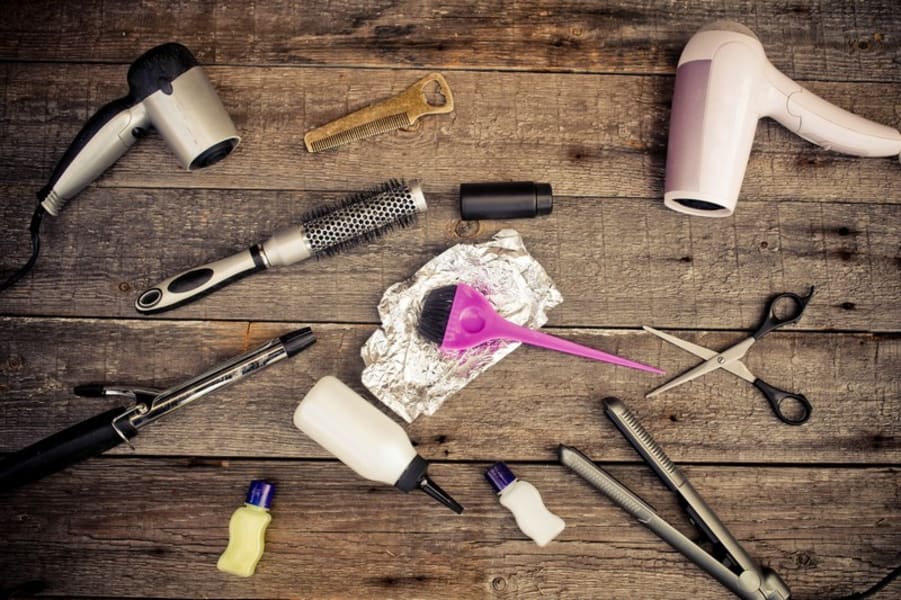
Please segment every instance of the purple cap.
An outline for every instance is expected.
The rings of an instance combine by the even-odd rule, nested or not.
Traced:
[[[265,480],[253,480],[250,484],[248,490],[245,503],[260,507],[266,509],[270,508],[275,491],[275,485]]]
[[[515,481],[516,477],[504,462],[498,462],[485,472],[485,476],[494,489],[495,493],[499,493]]]

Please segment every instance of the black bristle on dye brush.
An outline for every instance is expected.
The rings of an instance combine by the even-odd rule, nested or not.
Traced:
[[[410,226],[428,208],[420,186],[417,182],[406,183],[395,179],[373,189],[353,195],[338,203],[317,207],[306,213],[299,224],[280,230],[267,240],[227,258],[191,269],[169,278],[144,291],[135,302],[136,309],[143,314],[162,312],[195,300],[245,276],[271,267],[288,265],[313,257],[331,256],[376,239],[394,229]]]
[[[424,300],[417,329],[423,337],[439,346],[442,350],[465,350],[492,340],[516,341],[561,352],[659,374],[664,373],[660,369],[584,346],[512,323],[499,315],[484,296],[472,287],[462,283],[437,288],[430,291]]]
[[[448,285],[430,291],[423,304],[422,310],[417,329],[422,336],[433,343],[441,345],[443,342],[458,285]]]

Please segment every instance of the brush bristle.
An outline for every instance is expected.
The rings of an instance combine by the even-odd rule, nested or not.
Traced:
[[[367,191],[355,194],[337,203],[316,207],[304,215],[302,223],[315,256],[330,256],[378,238],[396,228],[406,228],[417,221],[418,211],[411,188],[403,181],[392,180]]]
[[[422,336],[432,342],[440,345],[443,341],[458,285],[454,284],[434,289],[427,295],[423,303],[418,326],[418,330]]]

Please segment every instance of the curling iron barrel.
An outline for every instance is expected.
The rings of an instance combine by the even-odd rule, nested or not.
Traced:
[[[895,156],[901,154],[901,133],[896,129],[864,119],[827,102],[784,75],[769,62],[760,41],[750,29],[734,22],[718,21],[704,27],[689,40],[679,60],[673,97],[667,155],[664,202],[667,207],[688,214],[712,217],[730,216],[734,211],[752,146],[758,120],[769,116],[801,137],[825,148],[856,156]]]
[[[188,49],[178,43],[168,43],[149,50],[131,65],[127,75],[129,94],[105,105],[86,123],[57,165],[48,184],[38,194],[38,201],[49,214],[57,216],[67,201],[97,178],[151,128],[155,128],[167,142],[184,168],[194,170],[214,164],[229,154],[240,141],[234,125],[206,75]]]

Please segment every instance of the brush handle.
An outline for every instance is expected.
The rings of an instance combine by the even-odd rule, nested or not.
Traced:
[[[502,318],[498,318],[492,325],[492,333],[500,338],[518,341],[527,344],[595,360],[658,374],[662,374],[665,372],[657,368],[591,348],[515,324]]]
[[[145,314],[151,314],[165,311],[195,300],[252,273],[265,269],[266,265],[261,258],[259,246],[255,246],[223,259],[192,268],[162,281],[141,293],[135,303],[136,311]]]
[[[198,299],[248,275],[272,267],[289,265],[312,257],[312,252],[309,241],[303,226],[293,225],[280,230],[264,242],[253,246],[232,256],[185,271],[169,278],[144,291],[136,300],[135,307],[139,312],[147,314],[165,311]]]

